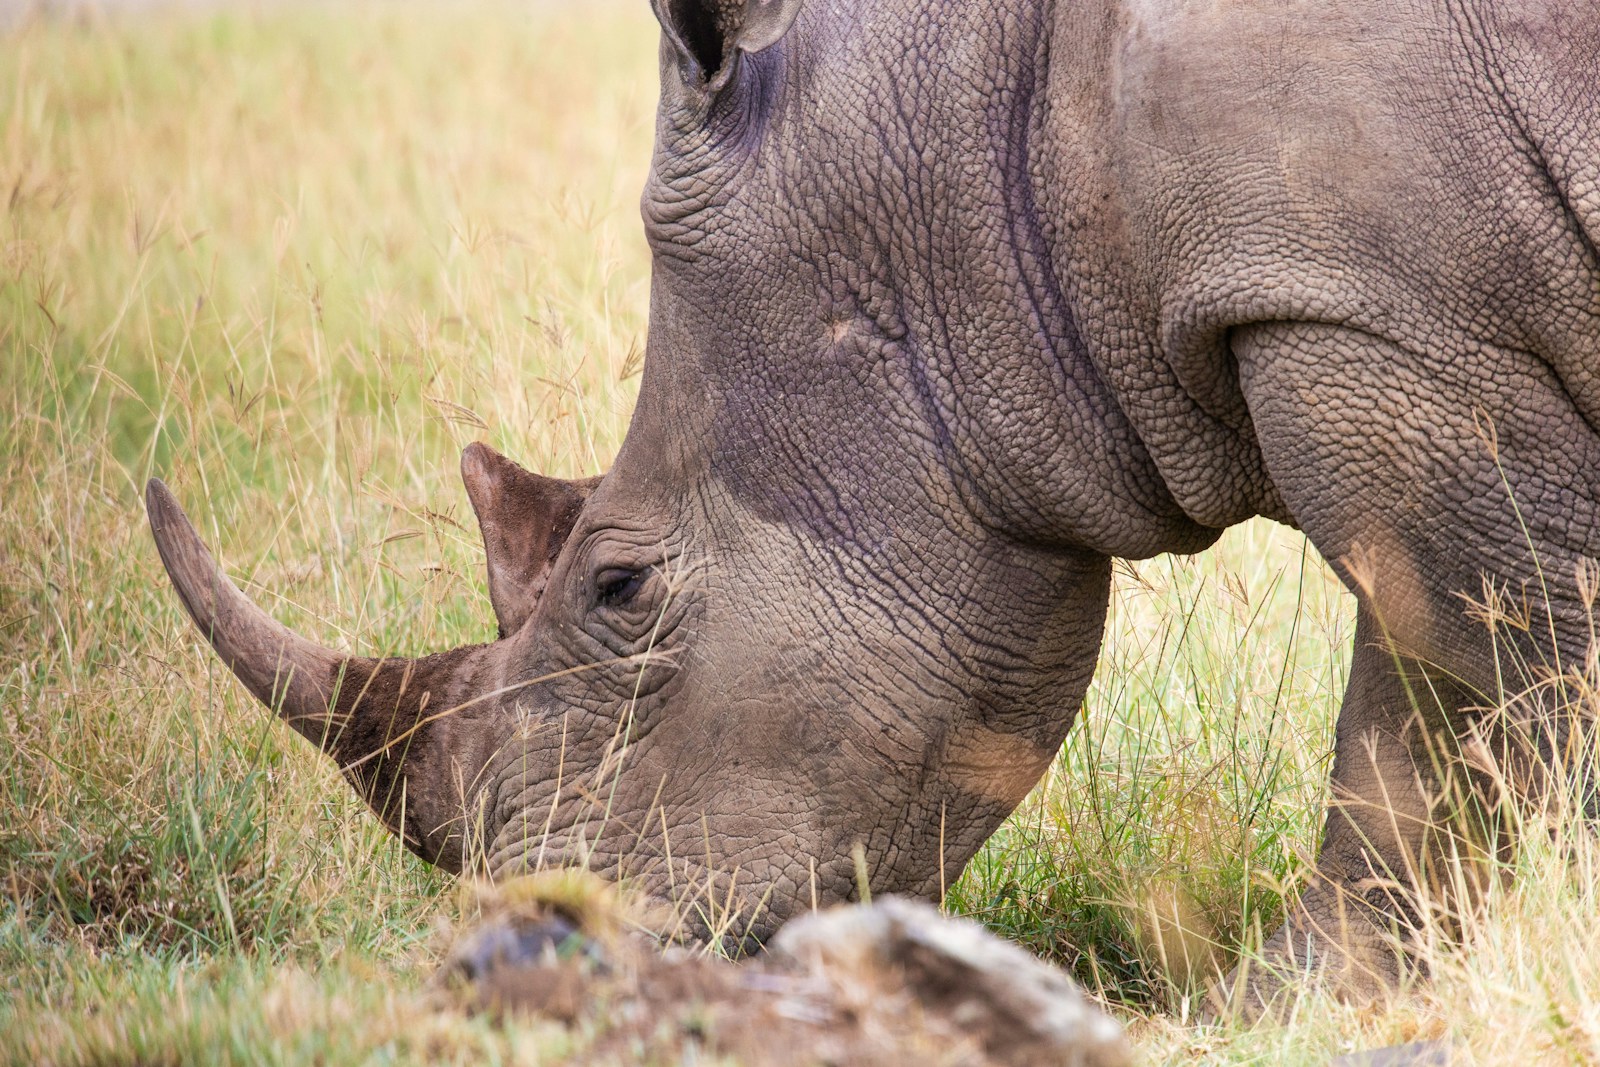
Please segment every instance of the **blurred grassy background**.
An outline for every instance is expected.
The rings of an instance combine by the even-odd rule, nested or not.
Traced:
[[[492,637],[477,532],[454,468],[463,444],[485,438],[533,467],[569,476],[599,471],[624,434],[642,348],[648,269],[634,207],[648,158],[654,91],[654,28],[646,9],[602,2],[575,16],[552,5],[418,5],[94,16],[20,22],[0,37],[0,825],[0,1036],[17,1060],[71,1057],[86,1018],[129,1000],[260,1003],[240,990],[275,967],[365,959],[405,967],[449,882],[393,846],[334,771],[250,704],[181,616],[144,527],[140,491],[149,474],[168,478],[232,573],[281,618],[329,642],[369,651],[434,649]],[[245,1041],[264,1023],[223,1015],[214,1026]],[[155,1009],[126,1023],[166,1033],[172,1019]],[[213,1024],[197,1022],[187,1039],[204,1048]]]
[[[492,636],[475,525],[454,470],[460,447],[484,438],[530,467],[569,477],[602,471],[624,435],[644,342],[648,263],[635,212],[653,124],[656,30],[643,0],[580,5],[489,3],[183,11],[25,20],[0,31],[0,984],[0,1057],[11,1062],[558,1062],[583,1050],[549,1029],[498,1026],[420,1008],[417,989],[436,957],[434,924],[457,909],[448,881],[402,852],[322,761],[242,694],[180,613],[145,527],[139,490],[151,473],[168,479],[230,571],[283,621],[327,642],[369,653],[428,651]],[[1290,1026],[1199,1032],[1183,1026],[1194,982],[1259,926],[1270,929],[1314,846],[1351,622],[1351,604],[1300,536],[1259,522],[1233,531],[1208,555],[1120,566],[1105,655],[1081,722],[1050,776],[950,891],[950,905],[1057,959],[1126,1013],[1151,1060],[1319,1061],[1338,1049],[1481,1027],[1560,1050],[1544,1009],[1481,1025],[1453,1008],[1488,989],[1479,971],[1373,1016],[1313,999]],[[1538,923],[1594,914],[1559,871],[1544,886],[1563,901]],[[1593,989],[1563,970],[1582,995],[1563,1017],[1593,1018]]]

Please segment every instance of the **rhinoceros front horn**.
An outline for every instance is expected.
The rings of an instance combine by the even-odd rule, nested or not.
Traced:
[[[473,780],[480,764],[473,723],[486,711],[480,696],[494,691],[490,646],[471,646],[420,659],[371,659],[344,655],[300,638],[249,600],[221,571],[168,488],[158,479],[149,481],[146,493],[147,513],[160,556],[188,614],[222,660],[251,693],[337,762],[349,781],[407,846],[425,859],[455,872],[461,868],[465,801],[459,783]]]

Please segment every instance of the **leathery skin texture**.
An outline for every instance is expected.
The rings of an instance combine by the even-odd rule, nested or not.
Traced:
[[[1350,683],[1338,724],[1331,810],[1317,876],[1268,949],[1289,967],[1318,966],[1354,993],[1393,981],[1407,967],[1389,935],[1414,917],[1411,891],[1450,834],[1437,741],[1462,736],[1497,681],[1488,633],[1461,598],[1543,582],[1521,652],[1583,662],[1590,622],[1574,568],[1600,551],[1600,9],[1581,3],[986,0],[655,0],[663,28],[657,148],[640,209],[654,256],[649,345],[639,403],[624,448],[599,484],[542,480],[481,449],[463,465],[485,533],[500,641],[449,657],[373,666],[295,645],[224,597],[188,526],[164,519],[156,531],[180,594],[227,661],[269,700],[273,654],[323,682],[294,689],[334,755],[410,846],[439,862],[504,875],[563,860],[638,879],[679,904],[686,934],[759,942],[797,912],[855,894],[858,850],[874,890],[930,894],[949,881],[1038,779],[1070,727],[1095,666],[1114,558],[1202,550],[1227,526],[1259,514],[1299,526],[1338,568],[1361,604]],[[437,728],[433,692],[460,697],[470,665],[471,715]],[[1277,978],[1247,974],[1232,992],[1246,1009],[1269,1003]],[[374,684],[316,710],[345,674]]]

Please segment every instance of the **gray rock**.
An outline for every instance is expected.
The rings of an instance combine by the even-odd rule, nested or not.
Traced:
[[[1328,1067],[1449,1067],[1453,1060],[1452,1049],[1448,1042],[1424,1041],[1342,1055],[1330,1061]]]
[[[1084,996],[1068,975],[968,920],[947,917],[927,903],[889,896],[864,906],[834,908],[791,921],[774,940],[773,953],[792,959],[813,978],[828,984],[836,997],[869,996],[899,986],[916,1001],[924,1015],[945,1020],[977,1040],[986,1055],[997,1063],[1094,1065],[1104,1067],[1129,1063],[1129,1052],[1120,1026]]]

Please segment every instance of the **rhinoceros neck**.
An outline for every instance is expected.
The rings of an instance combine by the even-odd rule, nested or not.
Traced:
[[[810,32],[850,41],[845,54],[825,63],[817,103],[858,117],[843,131],[824,121],[828,214],[813,221],[825,233],[858,235],[860,245],[840,251],[873,274],[876,290],[889,294],[874,310],[878,324],[894,331],[900,386],[917,406],[970,509],[987,525],[1030,542],[1065,544],[1130,558],[1201,548],[1218,533],[1179,505],[1093,357],[1094,324],[1077,310],[1082,293],[1062,273],[1074,260],[1061,249],[1081,239],[1058,191],[1079,179],[1052,154],[1052,140],[1062,135],[1055,93],[1057,53],[1054,5],[1046,0],[1011,0],[998,4],[949,4],[920,0],[891,0],[855,10],[849,28],[810,22]]]

